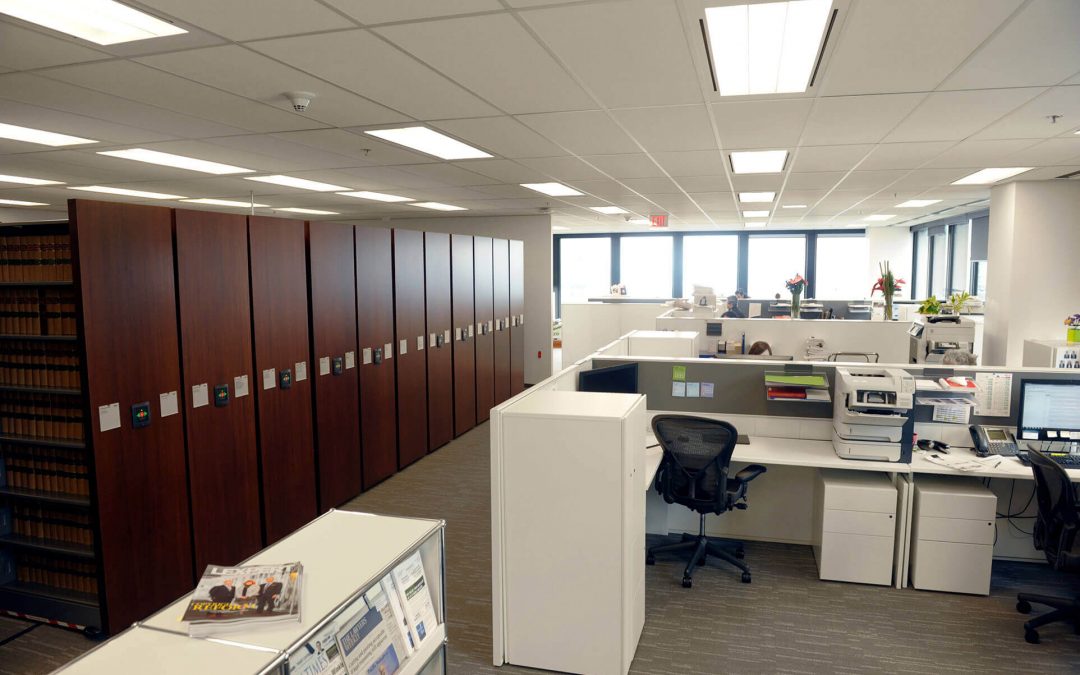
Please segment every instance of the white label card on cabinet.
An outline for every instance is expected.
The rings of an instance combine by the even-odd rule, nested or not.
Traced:
[[[319,375],[324,376],[329,375],[330,371],[330,357],[321,357],[319,360]]]
[[[408,344],[407,339],[403,339],[399,341],[399,349],[398,353],[401,355],[407,354]]]
[[[520,314],[518,320],[518,325],[524,325],[524,314]]]
[[[203,383],[192,386],[192,407],[197,408],[206,406],[209,404],[208,395],[208,383]]]
[[[346,369],[350,369],[354,368],[356,364],[355,359],[355,351],[346,351],[344,357],[344,364]]]
[[[262,382],[264,390],[276,388],[277,384],[276,371],[275,367],[262,370]]]
[[[177,414],[179,413],[178,404],[178,394],[176,390],[159,394],[160,415],[162,418]]]
[[[372,348],[364,348],[362,351],[362,364],[367,365],[373,363],[373,352]]]
[[[385,343],[383,349],[383,358],[384,360],[388,359],[393,358],[393,347],[392,343]]]
[[[488,319],[487,324],[487,331],[490,333],[493,329],[493,321]]]
[[[422,336],[417,336],[416,341],[416,348],[418,352],[424,350],[425,346],[424,336],[420,335]]]
[[[103,432],[119,428],[121,424],[120,420],[119,403],[115,402],[110,404],[98,406],[99,422],[100,431]]]
[[[516,327],[517,325],[517,317],[515,316],[511,318],[511,327]]]
[[[461,341],[463,336],[463,334],[462,329],[458,328],[455,328],[455,341]]]
[[[474,326],[470,323],[468,327],[468,336],[470,337],[474,337],[475,335],[474,330]]]
[[[450,331],[448,328],[444,333],[444,342],[449,344],[450,340]]]
[[[296,362],[294,371],[295,377],[296,382],[307,380],[308,377],[307,372],[307,365],[305,360],[300,362]]]
[[[429,346],[432,347],[436,347],[437,345],[437,336],[434,332],[429,335]]]
[[[234,386],[234,397],[239,398],[247,396],[249,393],[249,382],[247,373],[242,375],[236,376],[235,375],[233,384]]]

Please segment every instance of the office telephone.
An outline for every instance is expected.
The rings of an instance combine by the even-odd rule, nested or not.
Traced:
[[[1016,456],[1019,451],[1014,435],[1008,428],[983,425],[973,425],[968,427],[975,445],[976,454],[982,457],[993,454],[1004,456]]]

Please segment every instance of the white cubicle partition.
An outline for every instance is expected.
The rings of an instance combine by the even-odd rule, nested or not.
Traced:
[[[699,333],[694,331],[648,330],[634,330],[626,335],[628,355],[634,357],[645,356],[679,358],[697,358],[699,346]]]
[[[591,303],[569,304],[564,303],[561,307],[563,363],[572,363],[593,353],[603,346],[636,329],[654,330],[656,317],[670,308],[662,304],[616,303]]]

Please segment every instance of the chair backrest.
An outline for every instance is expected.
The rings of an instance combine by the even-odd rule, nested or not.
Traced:
[[[734,426],[724,421],[684,415],[658,415],[652,419],[652,429],[665,454],[656,479],[657,488],[668,503],[680,503],[700,513],[722,513],[729,508],[727,500],[727,480],[730,461],[737,441],[738,433]]]
[[[1080,566],[1080,556],[1071,552],[1075,545],[1077,534],[1080,529],[1080,515],[1077,511],[1076,496],[1070,479],[1064,468],[1042,453],[1033,449],[1028,449],[1028,457],[1032,464],[1038,510],[1034,531],[1034,543],[1036,548],[1044,551],[1048,561],[1055,569]]]

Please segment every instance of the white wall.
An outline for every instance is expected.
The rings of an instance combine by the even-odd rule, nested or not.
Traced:
[[[912,242],[911,232],[905,227],[867,227],[868,250],[867,297],[873,285],[880,276],[879,262],[888,261],[895,277],[908,281],[898,298],[908,298],[911,280]]]
[[[983,363],[989,365],[1021,366],[1024,339],[1064,339],[1064,317],[1080,310],[1080,266],[1077,262],[1077,254],[1080,250],[1080,183],[1073,181],[1021,181],[992,188],[989,231],[987,295]]]
[[[552,252],[551,219],[549,215],[529,216],[479,217],[470,216],[437,218],[394,219],[387,221],[364,221],[364,224],[406,229],[516,239],[524,241],[525,340],[524,379],[527,384],[534,384],[552,375],[551,346],[552,304],[551,300],[552,278]]]

